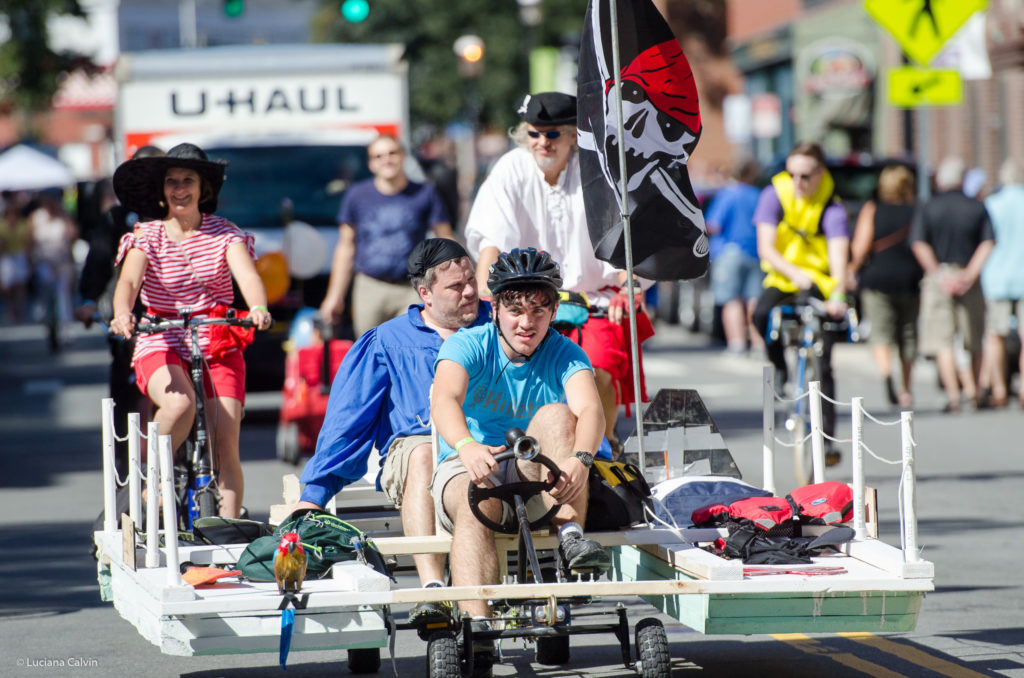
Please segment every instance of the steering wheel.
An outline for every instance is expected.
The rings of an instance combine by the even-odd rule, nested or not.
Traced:
[[[470,482],[468,490],[468,501],[472,512],[479,521],[493,531],[506,534],[514,534],[519,530],[515,526],[507,527],[492,520],[483,513],[479,506],[479,502],[495,498],[515,508],[514,496],[519,495],[525,503],[528,499],[543,491],[549,491],[554,488],[562,472],[553,461],[539,453],[529,459],[544,466],[552,473],[554,479],[551,483],[544,481],[523,481],[505,484],[490,488],[482,488]],[[541,517],[529,523],[530,529],[536,529],[548,523],[560,508],[561,504],[556,504]],[[495,454],[494,458],[499,464],[505,460],[517,458],[516,450],[512,449]]]

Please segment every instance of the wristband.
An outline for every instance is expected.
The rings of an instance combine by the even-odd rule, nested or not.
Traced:
[[[847,299],[846,294],[839,292],[834,292],[830,294],[829,299],[831,301],[837,301],[842,303],[846,303]]]
[[[250,307],[250,312],[259,310],[269,314],[269,310],[267,306],[263,305],[258,305]]]
[[[462,447],[471,442],[475,442],[475,439],[471,436],[467,436],[457,442],[454,446],[455,451],[458,453]]]

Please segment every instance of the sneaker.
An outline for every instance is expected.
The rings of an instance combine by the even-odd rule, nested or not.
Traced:
[[[595,541],[585,538],[579,531],[571,530],[561,536],[559,542],[559,552],[565,568],[571,571],[582,570],[595,570],[599,572],[606,572],[610,566],[610,557],[601,545]]]
[[[426,640],[436,631],[447,628],[451,625],[453,617],[452,613],[453,607],[451,601],[441,602],[420,602],[413,607],[408,616],[408,622],[415,627],[421,639]],[[436,583],[428,584],[426,588],[440,587]]]

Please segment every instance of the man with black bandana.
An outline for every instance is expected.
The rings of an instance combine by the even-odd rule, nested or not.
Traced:
[[[429,423],[430,417],[429,392],[434,376],[434,363],[442,342],[461,328],[487,324],[490,315],[487,304],[479,300],[473,265],[464,248],[452,239],[436,238],[420,242],[409,255],[407,269],[422,303],[411,305],[407,313],[375,327],[360,337],[347,353],[334,380],[324,422],[313,458],[306,464],[301,479],[305,486],[296,509],[321,509],[343,487],[363,477],[371,450],[376,446],[382,457],[378,486],[400,510],[405,536],[430,536],[434,534],[434,509],[428,488],[433,470]],[[442,585],[444,560],[436,554],[420,554],[413,556],[422,585]],[[414,619],[439,613],[435,604],[420,604],[409,617]]]

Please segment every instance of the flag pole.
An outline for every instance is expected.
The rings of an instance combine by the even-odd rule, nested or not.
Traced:
[[[612,43],[612,55],[615,89],[615,103],[617,120],[618,148],[618,160],[620,171],[620,214],[623,225],[627,279],[628,310],[636,427],[636,435],[638,446],[638,466],[641,476],[645,477],[645,437],[643,419],[643,405],[640,381],[640,365],[636,315],[634,284],[631,227],[629,212],[628,185],[625,157],[624,126],[622,109],[621,72],[619,46],[617,0],[610,0],[610,12]]]

